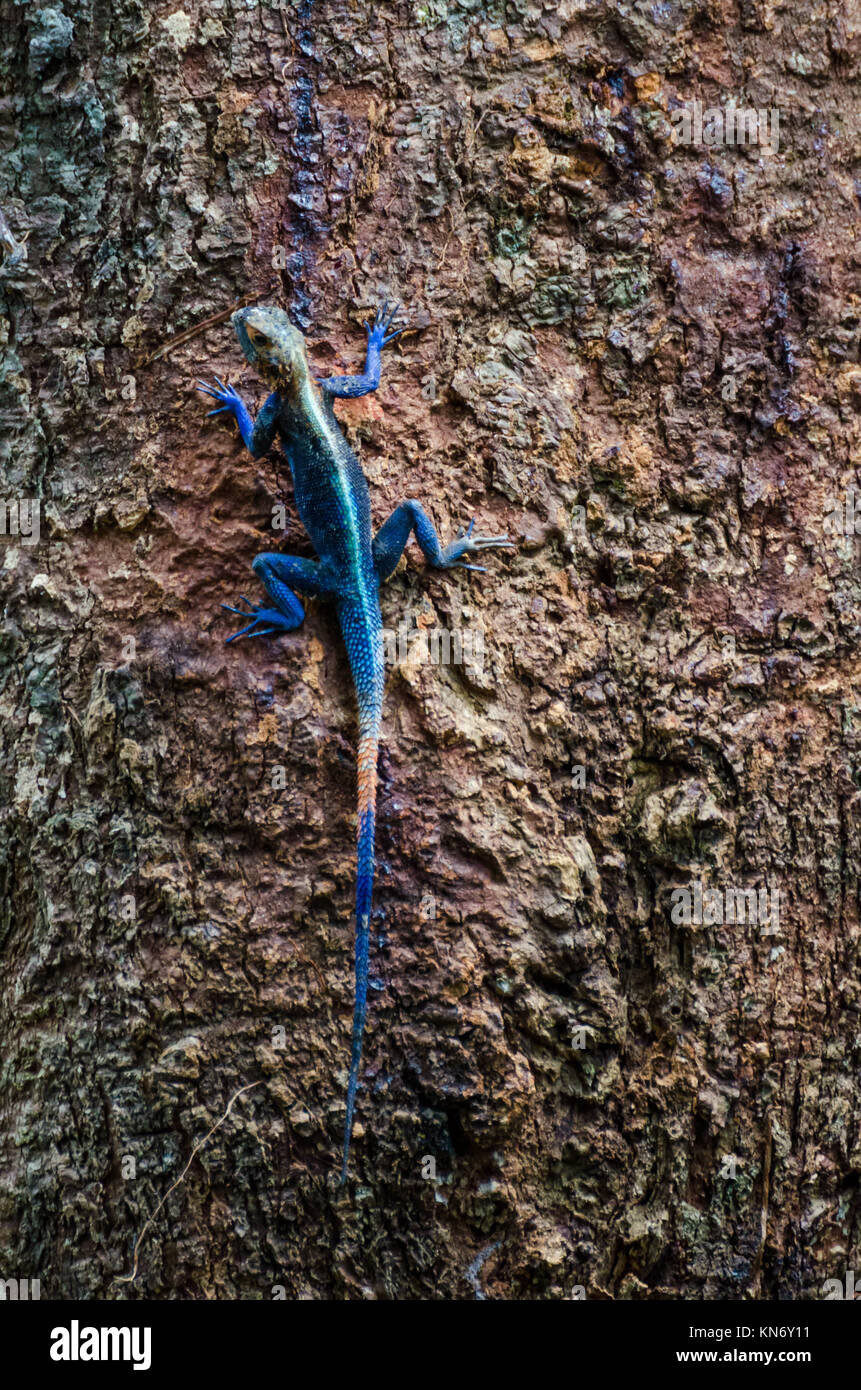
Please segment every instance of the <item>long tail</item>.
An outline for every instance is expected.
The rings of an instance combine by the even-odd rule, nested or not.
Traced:
[[[373,889],[377,766],[379,739],[379,708],[360,712],[360,734],[358,750],[358,823],[355,946],[355,993],[350,1067],[340,1183],[344,1185],[347,1175],[355,1103],[358,1083],[367,1006],[370,921]]]

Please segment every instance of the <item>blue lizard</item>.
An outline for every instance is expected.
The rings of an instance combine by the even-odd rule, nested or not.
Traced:
[[[302,622],[305,613],[296,593],[333,600],[336,606],[352,672],[359,710],[358,773],[358,834],[355,921],[355,992],[350,1067],[340,1184],[346,1181],[367,1004],[369,936],[373,881],[377,767],[384,681],[379,585],[393,574],[412,532],[428,562],[438,569],[484,570],[462,558],[483,548],[513,545],[506,536],[474,537],[472,524],[444,549],[419,502],[404,500],[373,537],[368,487],[359,463],[340,428],[331,403],[335,397],[359,397],[379,387],[382,349],[405,329],[393,327],[398,310],[384,303],[367,329],[367,348],[364,374],[315,380],[303,336],[279,308],[247,307],[234,313],[231,320],[245,357],[273,389],[254,422],[235,388],[215,377],[215,386],[201,380],[198,388],[219,403],[209,415],[233,414],[245,445],[256,459],[267,453],[277,433],[284,444],[294,480],[296,508],[320,558],[317,562],[280,553],[260,553],[251,565],[275,606],[258,608],[242,595],[245,608],[221,606],[251,620],[226,641],[291,632]]]

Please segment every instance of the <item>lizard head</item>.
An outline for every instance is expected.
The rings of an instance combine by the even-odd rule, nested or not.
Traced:
[[[301,332],[295,328],[284,311],[273,307],[252,306],[239,310],[232,315],[231,321],[247,361],[256,368],[268,383],[277,389],[286,386],[299,375],[310,370],[307,360],[305,340]]]

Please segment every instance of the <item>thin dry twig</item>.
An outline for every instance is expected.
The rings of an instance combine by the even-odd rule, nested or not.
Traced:
[[[118,1283],[133,1283],[138,1273],[139,1248],[146,1232],[170,1196],[183,1181],[194,1159],[211,1137],[220,1127],[228,1117],[236,1100],[244,1094],[263,1083],[259,1081],[239,1089],[231,1098],[225,1111],[204,1137],[194,1148],[182,1172],[162,1198],[155,1209],[145,1223],[135,1243],[133,1254],[133,1270],[129,1276],[117,1276],[114,1281]]]
[[[172,338],[151,354],[135,363],[136,368],[141,368],[157,360],[178,346],[208,329],[226,320],[238,309],[255,302],[270,292],[271,287],[236,301],[226,309],[211,316]]]

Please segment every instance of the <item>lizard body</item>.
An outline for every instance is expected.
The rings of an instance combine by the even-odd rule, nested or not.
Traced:
[[[369,326],[364,374],[315,380],[309,362],[304,338],[280,308],[250,307],[231,316],[243,353],[273,389],[254,422],[239,395],[230,385],[201,382],[199,388],[219,403],[210,414],[233,413],[245,444],[256,459],[264,455],[279,434],[293,474],[297,511],[320,559],[316,562],[275,552],[257,555],[252,565],[275,607],[256,607],[244,598],[245,608],[223,607],[251,621],[228,639],[282,634],[300,625],[305,615],[297,594],[324,597],[335,603],[352,673],[359,711],[357,872],[355,918],[355,991],[350,1066],[340,1182],[346,1182],[367,1004],[370,924],[373,882],[377,768],[384,681],[380,584],[392,574],[412,532],[429,563],[438,568],[482,569],[463,560],[464,555],[487,547],[511,545],[506,537],[473,537],[472,526],[444,549],[419,503],[405,500],[373,537],[368,482],[334,415],[333,398],[362,396],[379,386],[381,350],[404,329],[392,329],[396,312],[383,305]]]

